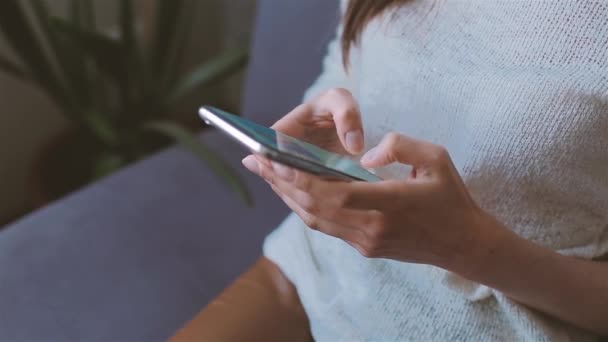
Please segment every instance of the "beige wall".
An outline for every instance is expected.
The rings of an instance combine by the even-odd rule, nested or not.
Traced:
[[[41,92],[29,85],[0,74],[0,224],[6,220],[27,210],[31,196],[30,180],[32,167],[46,142],[67,127],[67,123]],[[197,0],[199,11],[191,45],[191,54],[187,57],[190,64],[194,64],[236,42],[247,42],[253,18],[255,0]],[[193,96],[188,102],[195,103],[199,101],[220,103],[233,108],[237,107],[240,96],[239,87],[242,75],[233,78],[219,89],[211,89],[203,94]],[[96,6],[102,17],[102,24],[112,17],[114,0],[97,0]],[[65,7],[66,0],[49,0],[48,2],[58,14]],[[0,38],[0,54],[10,54],[4,41]],[[146,5],[153,0],[139,0],[140,5]]]

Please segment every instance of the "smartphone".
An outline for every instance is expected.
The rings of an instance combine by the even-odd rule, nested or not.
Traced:
[[[327,151],[319,147],[281,133],[248,120],[213,107],[205,106],[199,109],[199,114],[204,122],[217,128],[243,145],[253,153],[260,155],[277,162],[303,171],[324,177],[350,181],[361,181],[374,182],[382,180],[377,176],[365,169],[356,161],[348,157]]]

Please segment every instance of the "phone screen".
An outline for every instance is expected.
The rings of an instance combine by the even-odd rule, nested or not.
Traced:
[[[347,157],[327,151],[317,146],[297,139],[281,133],[248,120],[215,108],[207,108],[215,114],[231,124],[255,140],[269,148],[279,151],[283,153],[292,155],[305,160],[362,180],[373,182],[382,180],[380,178],[359,165],[359,163]]]

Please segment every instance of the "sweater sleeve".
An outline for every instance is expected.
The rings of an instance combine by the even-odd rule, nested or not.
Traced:
[[[343,65],[343,55],[341,49],[341,42],[343,26],[343,17],[349,0],[340,0],[340,10],[342,19],[341,19],[336,31],[336,35],[327,47],[327,52],[323,60],[322,71],[315,81],[304,94],[304,102],[307,101],[326,90],[337,87],[351,90],[351,80]]]

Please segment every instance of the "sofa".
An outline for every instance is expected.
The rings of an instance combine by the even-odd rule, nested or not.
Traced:
[[[245,150],[214,130],[206,130],[199,138],[222,154],[243,176],[253,195],[255,207],[247,207],[210,171],[182,147],[174,146],[122,170],[113,175],[31,214],[0,231],[0,341],[164,341],[260,256],[263,239],[289,212],[262,181],[244,171],[240,164]],[[338,18],[338,0],[258,0],[250,62],[245,83],[242,110],[244,116],[264,124],[270,124],[299,103],[303,92],[319,73],[326,44],[332,38]]]

